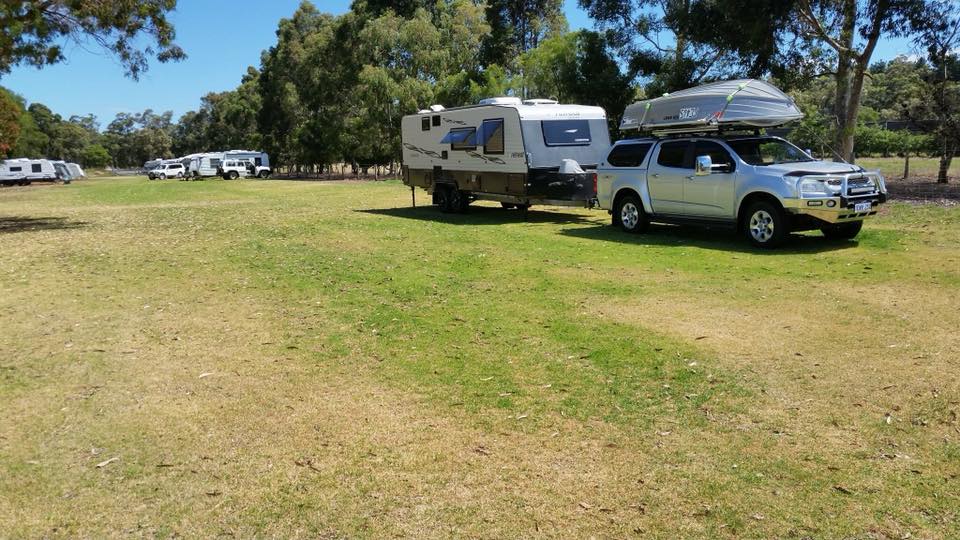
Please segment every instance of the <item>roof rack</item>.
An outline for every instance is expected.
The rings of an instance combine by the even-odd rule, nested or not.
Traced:
[[[654,134],[684,134],[714,132],[733,129],[754,129],[779,126],[804,117],[792,98],[769,83],[751,79],[712,83],[684,90],[653,99],[637,102],[627,107],[620,125],[620,130],[633,130],[648,131]]]

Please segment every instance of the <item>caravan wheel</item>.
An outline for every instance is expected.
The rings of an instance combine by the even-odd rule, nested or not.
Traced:
[[[448,213],[452,211],[451,202],[451,191],[447,185],[440,185],[435,189],[434,198],[435,203],[442,213]]]
[[[451,187],[449,199],[450,203],[450,212],[462,213],[466,212],[469,202],[468,194],[460,190],[455,187]]]

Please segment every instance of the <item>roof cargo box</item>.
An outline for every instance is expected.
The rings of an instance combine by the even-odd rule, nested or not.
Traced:
[[[637,130],[663,134],[717,131],[728,129],[751,129],[776,127],[801,118],[803,114],[791,98],[769,83],[751,79],[744,79],[707,84],[649,100],[637,102],[627,107],[620,126],[622,130]]]

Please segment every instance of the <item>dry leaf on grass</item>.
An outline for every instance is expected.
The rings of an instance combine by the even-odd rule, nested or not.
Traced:
[[[117,457],[114,457],[107,460],[101,462],[96,465],[96,468],[102,468],[110,464],[119,460],[121,458]]]

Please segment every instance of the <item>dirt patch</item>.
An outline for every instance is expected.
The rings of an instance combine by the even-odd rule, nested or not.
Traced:
[[[935,177],[915,176],[907,179],[887,179],[887,188],[891,199],[918,204],[931,204],[943,206],[955,206],[960,204],[960,180],[954,178],[951,183],[943,184],[937,182]]]

